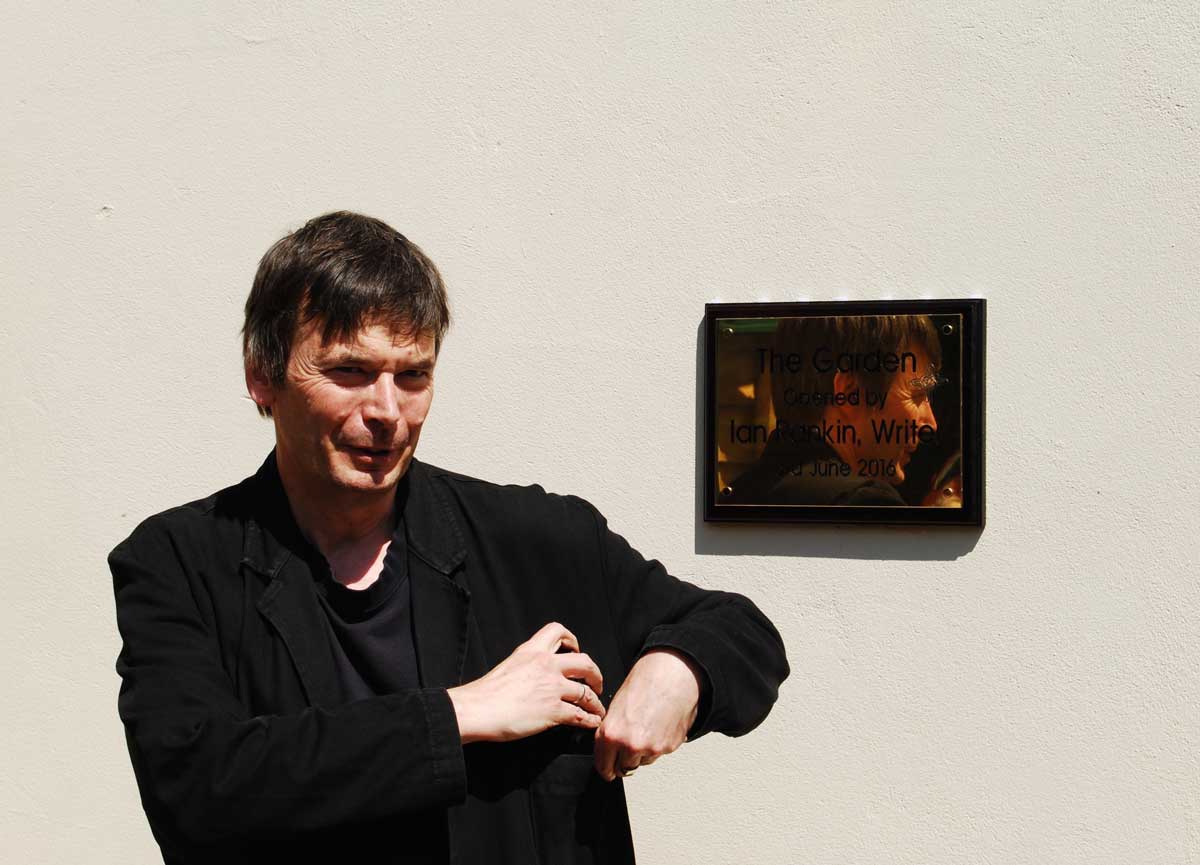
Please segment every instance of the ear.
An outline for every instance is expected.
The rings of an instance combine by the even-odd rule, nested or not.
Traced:
[[[838,406],[831,406],[825,410],[831,413],[831,417],[838,419],[853,426],[864,424],[866,415],[877,410],[868,404],[865,386],[861,378],[853,373],[838,370],[834,376],[832,382],[833,394],[846,394],[848,400],[857,392],[857,398],[853,403],[848,401]]]
[[[244,367],[246,386],[251,399],[262,409],[271,409],[275,400],[275,390],[268,379],[247,363]]]
[[[852,393],[855,389],[859,387],[859,382],[852,373],[840,370],[835,373],[832,383],[833,393]],[[860,394],[860,399],[864,399],[864,395]]]

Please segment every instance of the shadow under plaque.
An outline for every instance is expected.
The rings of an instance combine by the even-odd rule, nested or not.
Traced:
[[[704,410],[704,518],[708,521],[846,523],[981,526],[984,521],[984,389],[985,303],[984,299],[792,303],[708,304],[705,309]]]

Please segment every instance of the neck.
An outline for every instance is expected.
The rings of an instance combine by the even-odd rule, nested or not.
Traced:
[[[854,465],[857,459],[858,447],[852,442],[845,442],[831,441],[827,444],[844,463]],[[822,415],[822,423],[827,422],[835,426],[839,421],[847,420],[837,412],[827,409]],[[860,436],[864,431],[855,429]]]
[[[329,559],[348,548],[373,540],[383,543],[392,536],[395,519],[396,491],[394,486],[376,493],[315,486],[277,450],[277,464],[281,480],[294,518],[302,534]]]

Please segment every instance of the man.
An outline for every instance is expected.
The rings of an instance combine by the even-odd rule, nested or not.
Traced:
[[[438,270],[416,246],[378,220],[340,211],[316,219],[277,243],[262,259],[246,308],[244,351],[248,393],[275,425],[276,446],[255,477],[145,520],[109,557],[121,635],[119,708],[144,808],[167,863],[340,861],[496,863],[633,862],[622,778],[711,729],[740,736],[762,722],[789,671],[779,633],[746,597],[691,586],[635,552],[586,501],[529,487],[499,486],[426,465],[413,456],[432,399],[437,355],[450,318]]]
[[[722,503],[737,504],[856,505],[894,506],[907,504],[895,488],[906,480],[906,467],[919,446],[937,440],[937,423],[928,394],[940,381],[941,347],[932,321],[925,315],[857,316],[849,315],[788,318],[780,320],[771,347],[760,350],[762,363],[770,369],[772,402],[777,421],[758,460],[723,492]]]

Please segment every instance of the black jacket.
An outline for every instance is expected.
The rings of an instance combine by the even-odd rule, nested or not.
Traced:
[[[562,726],[516,742],[461,744],[447,688],[480,677],[549,620],[566,624],[603,672],[607,705],[639,654],[654,646],[673,646],[693,658],[708,676],[707,706],[688,739],[712,730],[740,736],[762,722],[789,670],[779,633],[753,603],[738,594],[705,590],[677,579],[633,550],[586,501],[532,487],[499,486],[412,461],[405,507],[415,644],[422,687],[338,705],[332,642],[307,563],[296,553],[300,538],[271,454],[255,476],[204,499],[171,509],[143,521],[109,556],[121,637],[119,710],[145,811],[166,863],[313,862],[370,853],[373,861],[491,863],[633,862],[633,853],[622,783],[606,783],[592,769],[592,732]]]

